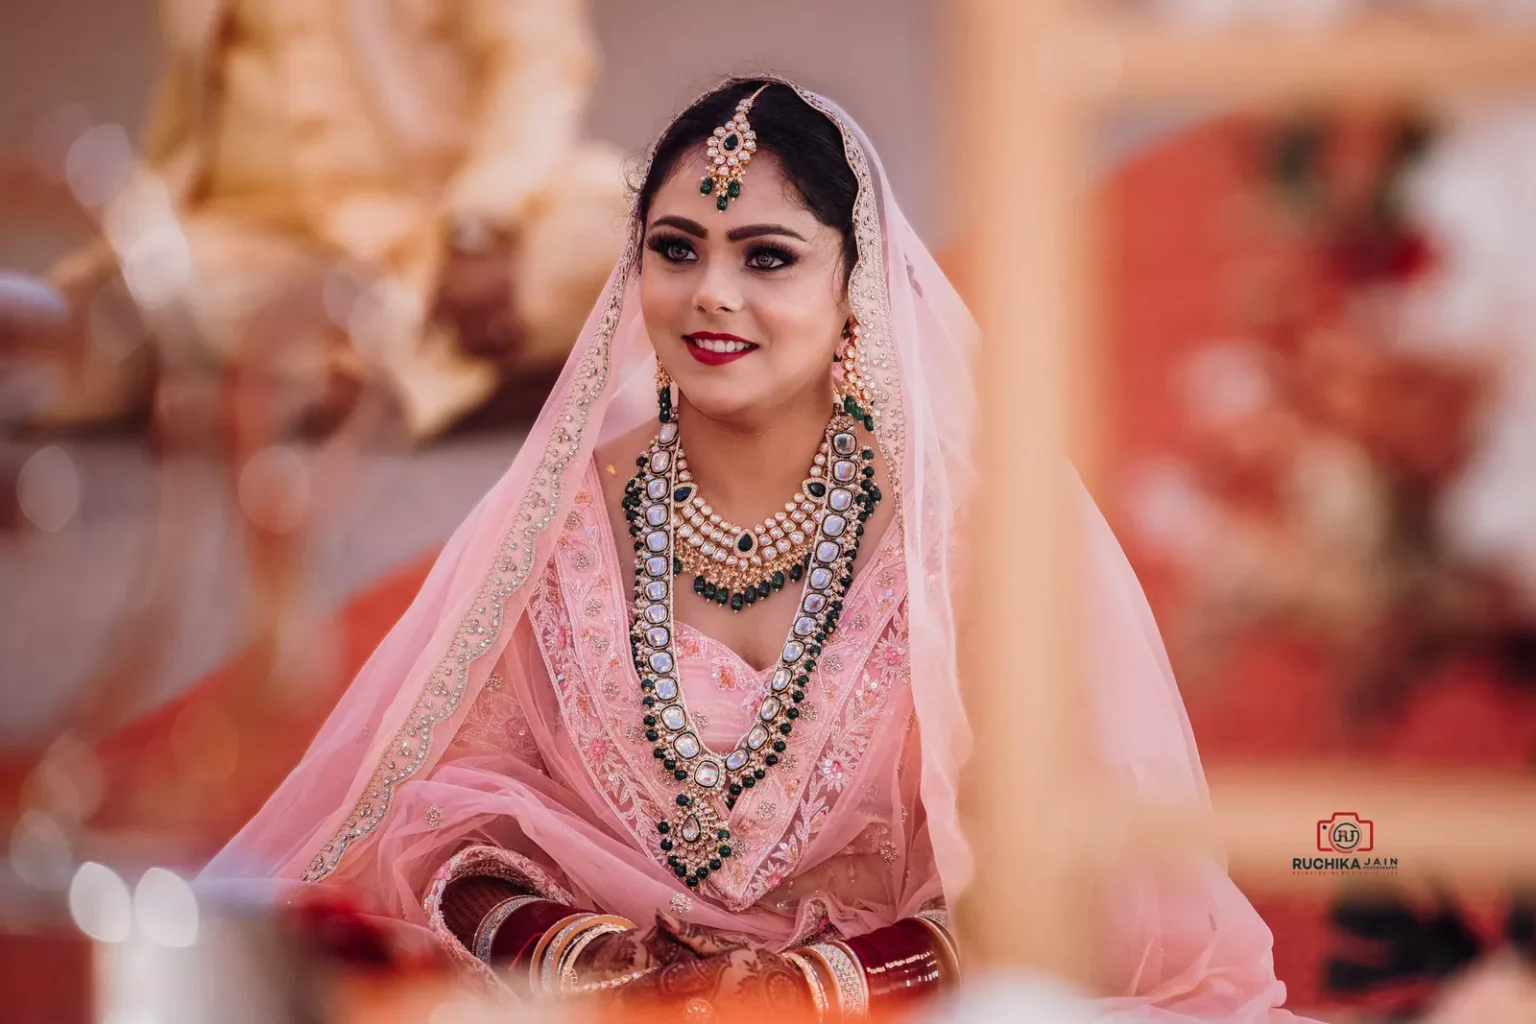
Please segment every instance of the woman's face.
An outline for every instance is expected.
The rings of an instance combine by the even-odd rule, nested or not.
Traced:
[[[759,152],[744,177],[741,195],[722,213],[698,189],[705,167],[701,156],[685,156],[654,196],[649,212],[639,287],[647,332],[660,360],[690,405],[708,417],[749,429],[763,426],[802,403],[831,401],[831,365],[848,315],[840,233],[818,221],[802,204],[772,153]]]

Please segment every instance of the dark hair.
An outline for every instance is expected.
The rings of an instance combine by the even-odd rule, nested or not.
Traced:
[[[757,80],[732,81],[694,103],[676,118],[658,142],[651,163],[638,192],[638,211],[643,225],[656,192],[672,174],[680,158],[695,147],[701,147],[716,127],[733,117],[737,103],[767,84],[748,113],[760,152],[773,152],[802,202],[818,221],[838,231],[842,239],[845,281],[858,258],[852,216],[858,185],[845,154],[841,131],[828,117],[811,107],[789,86]]]

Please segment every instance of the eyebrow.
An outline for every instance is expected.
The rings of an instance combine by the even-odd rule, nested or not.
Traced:
[[[783,225],[765,223],[739,226],[726,232],[726,240],[733,242],[768,235],[781,235],[793,238],[804,242],[808,241],[803,235]],[[708,230],[701,224],[688,218],[674,215],[668,215],[659,218],[653,223],[653,227],[668,226],[673,227],[697,238],[702,239],[708,237]]]

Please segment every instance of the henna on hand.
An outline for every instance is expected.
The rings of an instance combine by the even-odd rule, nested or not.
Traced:
[[[690,949],[701,957],[717,956],[738,950],[757,947],[757,943],[743,935],[685,921],[665,913],[657,913],[658,928],[666,932],[678,943]]]
[[[577,969],[583,983],[591,984],[642,971],[651,971],[682,961],[700,959],[694,951],[676,941],[670,933],[658,925],[648,929],[607,934],[594,939],[582,953]]]
[[[756,1011],[768,1010],[802,1015],[812,1009],[811,999],[802,974],[780,955],[758,948],[737,948],[730,951],[701,959],[674,963],[625,985],[618,991],[617,1004],[622,1007],[682,1006],[696,999],[725,1006],[748,1004]]]

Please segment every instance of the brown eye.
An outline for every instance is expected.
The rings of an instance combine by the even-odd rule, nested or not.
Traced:
[[[654,235],[647,242],[647,247],[670,263],[682,263],[696,260],[697,256],[691,244],[680,237],[668,235]]]
[[[780,269],[792,265],[796,260],[795,255],[787,250],[772,246],[759,246],[754,248],[747,254],[746,265],[751,269],[767,271]]]

